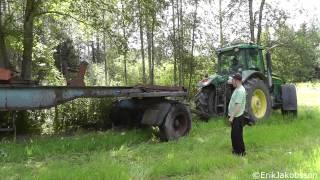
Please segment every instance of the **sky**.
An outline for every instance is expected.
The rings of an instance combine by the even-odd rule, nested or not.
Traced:
[[[305,22],[310,25],[312,21],[316,20],[320,23],[320,0],[266,0],[266,3],[271,4],[272,7],[280,10],[280,9],[285,11],[288,17],[289,18],[285,21],[295,29],[300,28],[301,24]],[[218,11],[218,6],[217,1],[210,1],[214,3],[209,5],[206,1],[202,1],[200,5],[202,11],[198,12],[199,16],[203,18],[199,28],[208,29],[207,33],[208,32],[213,31],[214,33],[209,34],[209,37],[207,36],[199,39],[198,44],[202,44],[211,39],[213,40],[212,43],[215,47],[219,45],[219,42],[217,41],[219,33],[217,33],[219,30],[218,23],[217,19],[213,19],[215,13],[216,15]],[[247,21],[243,21],[243,18],[249,18],[247,17],[241,17],[239,13],[229,22],[231,23],[225,21],[224,35],[227,40],[232,41],[239,39],[248,39],[249,32],[249,28],[241,29],[241,27],[248,27]],[[257,11],[259,8],[261,0],[254,0],[253,7],[254,11]],[[222,9],[226,8],[227,3],[231,0],[222,0],[223,4]],[[241,34],[233,32],[232,28],[236,29]],[[264,14],[268,16],[265,9]],[[271,33],[274,29],[269,29]],[[247,15],[246,10],[243,14]]]
[[[287,23],[291,25],[296,29],[298,29],[302,23],[306,22],[309,24],[312,20],[316,19],[320,20],[320,0],[266,0],[266,3],[272,4],[272,7],[284,10],[288,13],[285,14],[289,15],[289,19],[287,19]],[[216,18],[214,18],[218,11],[218,4],[213,4],[219,2],[216,0],[210,2],[214,3],[209,5],[208,0],[200,0],[198,9],[197,16],[201,19],[199,25],[196,30],[196,46],[201,46],[204,44],[211,44],[215,47],[219,47],[219,26],[218,22]],[[235,33],[229,29],[233,28],[241,32],[241,36],[245,36],[244,39],[248,39],[249,35],[249,29],[247,28],[244,30],[240,29],[240,27],[248,27],[247,23],[241,19],[244,17],[235,17],[233,19],[240,18],[240,21],[235,20],[228,22],[224,31],[224,35],[227,40],[231,41],[239,38],[239,34]],[[163,22],[168,22],[160,28],[160,31],[164,33],[166,37],[170,34],[172,29],[171,16],[171,8],[168,8],[165,12],[167,19],[162,19]],[[138,29],[129,40],[129,44],[130,48],[140,50],[140,44],[139,33]],[[187,14],[194,12],[195,6],[184,6],[184,11]],[[258,10],[261,0],[254,0],[254,11]],[[195,54],[200,54],[207,53],[209,52],[195,52]],[[226,4],[231,0],[221,0]],[[187,45],[190,46],[191,43],[186,42]],[[168,48],[170,52],[170,47],[168,47]],[[186,48],[190,49],[190,47]]]
[[[305,22],[309,22],[316,18],[319,20],[320,18],[320,0],[266,0],[266,2],[270,1],[271,2],[276,2],[273,4],[278,4],[279,7],[285,10],[291,14],[291,18],[287,21],[295,27],[298,26],[302,23]],[[302,13],[298,10],[303,9]]]

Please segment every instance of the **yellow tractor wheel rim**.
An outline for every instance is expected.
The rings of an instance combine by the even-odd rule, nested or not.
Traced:
[[[265,93],[260,89],[256,89],[255,91],[254,89],[253,95],[251,101],[251,106],[252,112],[255,116],[257,118],[263,118],[267,110],[267,101]]]

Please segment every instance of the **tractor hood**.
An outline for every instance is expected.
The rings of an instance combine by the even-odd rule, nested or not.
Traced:
[[[227,82],[227,81],[229,78],[229,76],[228,75],[224,75],[214,74],[210,76],[201,80],[202,81],[198,82],[197,86],[198,88],[202,88],[210,85],[216,85],[221,84]]]
[[[229,79],[231,79],[232,74],[221,75],[219,74],[214,74],[210,76],[201,80],[197,85],[198,88],[202,88],[211,85],[218,85],[223,83],[227,83]],[[245,70],[241,72],[242,76],[242,81],[244,82],[248,79],[253,76],[256,76],[263,80],[266,80],[266,78],[261,72],[253,70]]]

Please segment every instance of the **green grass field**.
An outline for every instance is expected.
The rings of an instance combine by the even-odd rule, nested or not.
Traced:
[[[40,137],[18,143],[6,142],[0,142],[0,179],[253,179],[252,174],[256,172],[265,172],[310,173],[313,178],[320,179],[320,111],[319,107],[320,91],[319,86],[315,86],[316,90],[312,91],[305,85],[298,85],[298,91],[299,111],[298,118],[283,117],[280,112],[273,112],[272,118],[260,122],[254,126],[245,128],[244,135],[247,152],[247,157],[238,157],[231,154],[230,128],[223,119],[213,119],[207,123],[199,121],[194,117],[193,128],[189,136],[183,138],[178,141],[160,143],[151,130],[111,131],[78,135],[70,137]]]

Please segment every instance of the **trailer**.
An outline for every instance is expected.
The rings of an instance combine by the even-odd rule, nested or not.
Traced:
[[[159,127],[162,139],[167,140],[174,140],[186,135],[190,131],[192,122],[190,110],[188,106],[181,101],[189,94],[184,87],[174,87],[147,85],[141,85],[126,87],[112,87],[92,86],[88,87],[84,86],[83,80],[86,68],[86,64],[81,64],[77,77],[70,81],[67,86],[39,86],[34,84],[29,81],[17,80],[11,79],[13,73],[7,70],[0,69],[0,111],[13,111],[26,110],[43,109],[48,108],[71,101],[78,98],[93,98],[116,97],[123,98],[115,104],[110,115],[114,120],[119,121],[126,115],[139,123],[146,125]]]

